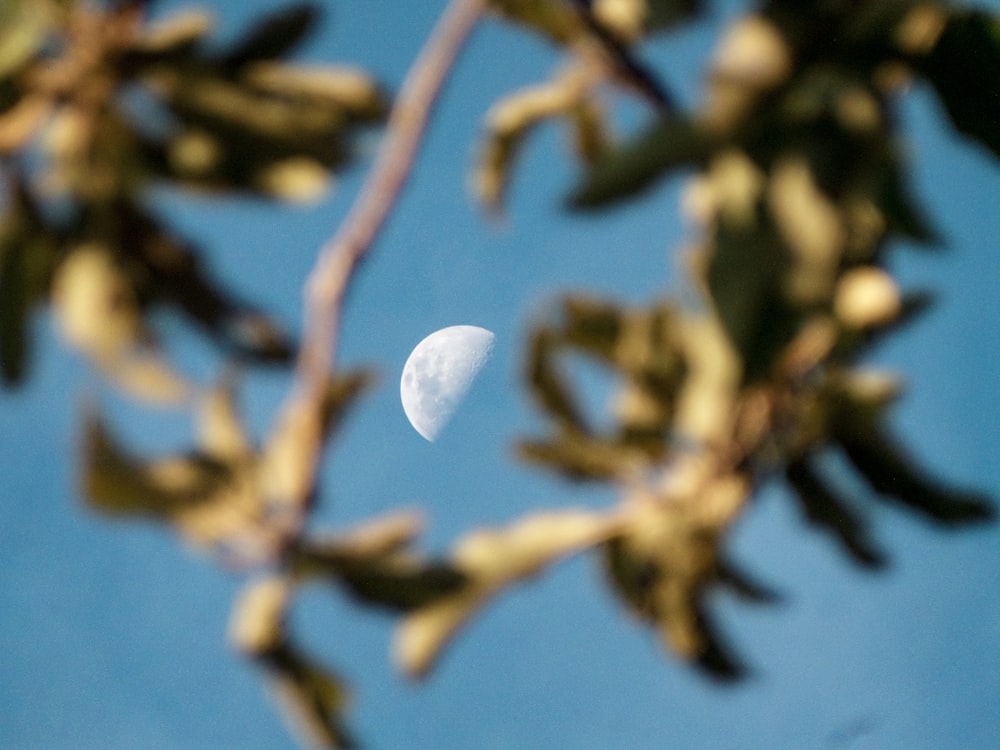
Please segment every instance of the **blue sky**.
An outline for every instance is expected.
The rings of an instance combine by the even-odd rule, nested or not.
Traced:
[[[722,625],[755,670],[747,682],[720,690],[661,652],[655,638],[613,602],[592,559],[573,560],[499,601],[465,632],[426,683],[414,686],[395,673],[387,657],[393,622],[382,615],[353,608],[328,589],[309,590],[296,608],[293,625],[306,647],[354,682],[352,725],[369,747],[441,750],[474,748],[960,750],[1000,744],[1000,527],[946,534],[882,505],[871,509],[876,535],[893,555],[890,571],[876,577],[859,572],[822,536],[808,530],[781,491],[765,492],[734,534],[735,556],[787,595],[783,605],[758,610],[722,597],[715,603]],[[341,525],[401,506],[428,510],[427,548],[439,551],[475,525],[505,523],[534,508],[607,504],[614,498],[603,489],[574,487],[514,461],[511,444],[540,426],[519,383],[521,345],[531,322],[548,311],[560,290],[582,289],[639,303],[678,289],[675,254],[689,232],[678,219],[673,182],[621,211],[568,217],[559,206],[575,172],[556,128],[542,128],[527,148],[512,187],[508,220],[500,227],[486,220],[465,196],[466,175],[482,114],[497,96],[546,77],[558,61],[544,44],[492,22],[480,29],[455,72],[406,195],[351,292],[342,339],[342,362],[375,366],[382,380],[353,414],[325,462],[318,524]],[[83,363],[57,346],[46,321],[39,319],[33,376],[22,392],[0,394],[0,744],[11,750],[215,750],[294,747],[253,670],[224,644],[230,604],[243,579],[209,564],[157,527],[111,523],[87,514],[77,498],[73,466],[74,428],[83,394],[98,391],[119,431],[140,449],[180,448],[191,434],[187,417],[160,411],[142,413],[101,386]],[[986,152],[943,136],[943,112],[920,86],[901,106],[918,188],[949,243],[945,252],[894,249],[891,263],[906,289],[929,287],[940,295],[932,313],[879,351],[878,364],[905,372],[909,388],[893,422],[921,458],[948,479],[1000,495],[1000,355],[998,175]],[[364,174],[359,167],[342,176],[332,197],[314,209],[289,209],[251,201],[205,201],[165,195],[162,204],[183,230],[202,239],[216,272],[295,327],[299,324],[301,285],[318,248],[347,210]],[[428,444],[408,425],[398,399],[398,376],[411,347],[433,330],[458,323],[482,326],[496,332],[495,356],[440,439]],[[443,2],[375,0],[338,4],[302,57],[356,61],[396,88]],[[712,35],[705,29],[655,43],[648,52],[687,97],[697,94],[697,70]],[[259,436],[266,430],[288,383],[275,372],[248,376],[241,406]],[[189,371],[210,377],[211,349],[167,321],[172,347]],[[213,3],[227,33],[266,1]]]

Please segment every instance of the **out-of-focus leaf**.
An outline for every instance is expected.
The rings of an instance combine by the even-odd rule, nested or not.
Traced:
[[[340,549],[335,545],[307,544],[296,552],[296,564],[333,580],[358,601],[382,607],[398,612],[407,612],[415,610],[458,592],[467,582],[467,576],[448,563],[423,559],[412,554],[397,551],[388,553],[363,555]]]
[[[699,0],[646,0],[647,14],[645,25],[648,31],[653,32],[669,29],[679,24],[693,20],[703,12],[703,3]]]
[[[941,236],[924,209],[912,193],[896,148],[887,144],[875,150],[859,162],[853,189],[870,201],[884,214],[887,229],[925,247],[941,244]]]
[[[611,439],[592,438],[582,434],[568,431],[547,440],[527,440],[519,442],[518,453],[523,459],[540,464],[573,480],[579,481],[592,480],[605,481],[624,476],[650,464],[650,455],[658,453],[656,449],[645,449],[640,445],[623,444]]]
[[[173,235],[154,218],[133,205],[123,204],[116,207],[117,219],[114,239],[122,245],[134,263],[132,271],[140,301],[144,308],[153,304],[163,304],[175,307],[195,320],[222,346],[236,357],[258,363],[285,363],[291,358],[292,344],[286,335],[266,315],[228,295],[209,274],[200,261],[194,248]]]
[[[995,508],[984,495],[947,488],[916,465],[896,440],[879,424],[877,415],[851,404],[842,403],[833,423],[833,437],[849,461],[881,498],[895,501],[944,526],[958,526],[992,521],[996,515]]]
[[[141,37],[124,53],[123,58],[128,67],[140,69],[145,66],[173,60],[182,60],[194,54],[197,46],[212,29],[214,24],[211,14],[201,10],[194,9],[180,12],[173,16],[147,25]]]
[[[699,667],[712,678],[728,682],[745,676],[745,668],[725,642],[706,612],[703,601],[704,587],[708,580],[711,560],[702,560],[699,550],[685,547],[660,551],[638,547],[626,536],[611,540],[605,547],[605,563],[616,590],[637,614],[656,625],[665,644],[685,659]],[[684,544],[681,538],[662,541]]]
[[[519,23],[540,33],[558,44],[566,44],[582,36],[586,29],[574,8],[564,0],[491,0],[490,6],[493,11],[511,22]]]
[[[227,463],[201,451],[161,458],[143,459],[132,456],[122,448],[96,415],[86,416],[82,446],[83,493],[92,509],[114,516],[138,516],[171,524],[189,542],[197,547],[236,555],[256,553],[265,542],[262,522],[264,506],[252,463],[246,461]]]
[[[22,381],[28,365],[30,338],[28,327],[31,310],[45,295],[56,259],[59,238],[44,225],[33,201],[23,185],[17,185],[10,191],[8,208],[0,221],[0,375],[5,386],[16,385]]]
[[[230,480],[230,473],[225,466],[204,456],[191,455],[146,462],[129,455],[119,444],[98,415],[93,412],[85,416],[81,454],[84,493],[93,508],[112,515],[144,515],[168,520],[184,510],[203,503]]]
[[[835,350],[837,356],[845,356],[856,358],[868,354],[891,334],[899,332],[922,318],[925,313],[934,307],[936,299],[934,293],[926,290],[920,290],[904,295],[901,301],[901,309],[899,315],[893,320],[883,325],[872,327],[863,331],[843,332]]]
[[[321,428],[324,436],[328,437],[337,431],[348,410],[365,389],[372,385],[374,377],[371,372],[364,370],[356,370],[331,376],[323,409]]]
[[[586,72],[571,67],[565,73],[537,86],[523,88],[495,103],[486,117],[486,132],[483,136],[471,182],[472,189],[478,201],[490,210],[499,211],[503,208],[504,199],[516,159],[529,134],[540,124],[547,120],[565,117],[576,129],[577,143],[587,149],[601,148],[605,129],[600,109],[590,97]]]
[[[68,252],[55,271],[52,287],[52,303],[59,330],[64,339],[98,364],[110,366],[140,346],[144,331],[137,299],[131,280],[111,247],[99,242],[91,242],[78,245]]]
[[[808,458],[802,458],[790,463],[786,468],[786,477],[793,491],[793,496],[798,500],[807,519],[812,524],[829,532],[837,540],[857,564],[869,569],[885,568],[888,561],[885,555],[870,538],[867,526],[862,518],[844,501],[837,497],[833,490],[817,473]]]
[[[352,748],[355,744],[342,719],[350,696],[344,681],[293,644],[287,631],[287,620],[294,584],[288,577],[270,576],[250,583],[238,599],[230,622],[230,640],[264,670],[270,686],[290,726],[309,746],[319,748]]]
[[[291,727],[310,747],[339,749],[354,748],[357,744],[344,722],[343,715],[348,705],[349,693],[344,680],[309,656],[286,644],[260,657],[259,662],[267,669],[270,685]]]
[[[727,590],[743,601],[754,604],[778,604],[782,599],[781,594],[772,588],[746,573],[742,568],[721,557],[717,562],[716,573],[719,583],[725,586]]]
[[[762,600],[769,598],[768,592],[753,584],[724,559],[721,553],[722,533],[732,512],[746,501],[751,488],[747,477],[739,474],[722,475],[707,479],[698,462],[674,465],[674,471],[683,474],[686,467],[695,473],[690,476],[695,481],[689,488],[681,475],[677,475],[679,495],[649,496],[640,490],[631,499],[623,528],[604,545],[604,563],[614,590],[635,613],[658,629],[663,645],[716,680],[734,680],[744,675],[744,667],[726,644],[706,612],[706,599],[712,587],[725,582]]]
[[[299,44],[314,27],[320,15],[318,6],[312,3],[299,3],[278,10],[256,21],[244,35],[222,58],[223,65],[229,70],[236,70],[252,62],[282,57]]]
[[[233,379],[230,377],[213,386],[202,396],[197,413],[199,426],[199,444],[206,454],[224,460],[239,460],[249,458],[252,454],[253,449],[235,404],[235,389]]]
[[[950,14],[947,23],[936,44],[926,57],[918,61],[919,68],[932,84],[954,126],[964,134],[980,142],[996,156],[1000,157],[1000,61],[1000,19],[984,11],[970,11],[956,10]]]
[[[781,240],[770,227],[760,224],[750,227],[738,226],[723,220],[718,229],[708,271],[708,285],[712,301],[727,333],[743,360],[745,381],[750,382],[766,374],[773,363],[774,358],[791,337],[799,324],[799,317],[784,300],[781,283],[787,261]]]
[[[315,480],[316,465],[326,440],[337,426],[355,397],[371,377],[361,370],[353,373],[335,375],[328,381],[321,414],[317,412],[310,400],[298,398],[290,400],[282,412],[264,447],[260,472],[264,495],[269,499],[269,512],[295,516],[311,503],[316,491]]]
[[[588,432],[583,418],[579,413],[572,397],[570,389],[559,372],[554,357],[556,351],[554,333],[543,328],[537,331],[531,340],[527,372],[528,382],[537,401],[558,423],[574,432],[584,433]]]
[[[51,10],[46,3],[12,0],[0,6],[0,79],[4,78],[23,65],[43,44],[52,20]]]
[[[570,206],[575,209],[591,209],[611,204],[638,194],[674,170],[699,164],[709,155],[713,146],[712,138],[692,121],[677,117],[669,117],[657,123],[634,140],[609,151],[595,161],[569,199]]]
[[[564,557],[601,544],[620,529],[623,521],[616,515],[568,510],[530,515],[505,529],[474,532],[459,541],[448,562],[468,580],[456,593],[436,600],[406,616],[396,634],[395,655],[402,669],[411,676],[422,676],[430,670],[445,645],[468,619],[505,586],[536,574],[549,565]]]
[[[31,296],[28,289],[26,244],[5,237],[0,249],[0,371],[6,386],[19,384],[23,378],[27,364],[29,341],[28,325],[31,303]]]

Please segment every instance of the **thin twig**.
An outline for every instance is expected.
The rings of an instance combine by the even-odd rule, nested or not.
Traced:
[[[296,516],[299,525],[312,487],[321,448],[320,421],[328,381],[334,365],[342,306],[348,284],[387,219],[409,175],[434,104],[454,62],[487,5],[488,0],[452,0],[412,66],[396,100],[381,147],[368,178],[350,212],[335,235],[323,247],[306,284],[304,332],[297,363],[295,386],[285,405],[271,442],[294,446],[294,460],[281,471],[290,482],[276,499]]]
[[[486,5],[488,0],[452,0],[406,78],[388,123],[386,136],[368,180],[340,230],[323,248],[308,281],[306,327],[298,364],[298,377],[305,382],[324,382],[335,353],[340,311],[348,282],[384,224],[410,172],[433,105],[456,58]]]

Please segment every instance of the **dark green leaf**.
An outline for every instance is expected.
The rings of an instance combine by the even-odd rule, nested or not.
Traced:
[[[304,3],[283,8],[257,21],[224,57],[222,62],[230,70],[235,70],[249,63],[282,57],[298,45],[311,30],[319,19],[319,7],[311,3]]]
[[[920,469],[897,442],[871,417],[854,408],[847,408],[837,415],[834,424],[834,437],[853,466],[879,495],[888,500],[894,500],[936,522],[948,526],[955,526],[986,522],[995,519],[996,510],[986,497],[981,494],[951,490]]]
[[[10,205],[0,224],[0,376],[6,386],[19,384],[23,379],[28,363],[30,343],[29,319],[32,308],[45,297],[58,250],[59,238],[44,224],[32,199],[22,184],[12,187]]]
[[[780,602],[782,597],[777,591],[749,575],[740,567],[725,559],[717,561],[717,578],[721,584],[743,601],[754,604],[775,604]]]
[[[929,79],[955,127],[964,134],[980,142],[996,156],[1000,156],[1000,21],[991,13],[975,11],[954,11],[933,50],[919,64],[921,70]]]
[[[722,221],[717,232],[715,246],[708,269],[708,285],[713,303],[727,333],[744,362],[744,379],[749,382],[765,375],[772,365],[774,358],[795,332],[800,318],[784,299],[781,284],[787,262],[781,240],[772,229],[758,223],[752,226],[734,226],[732,222]]]
[[[862,518],[857,515],[846,502],[837,497],[811,464],[808,458],[802,458],[790,463],[786,469],[786,477],[809,522],[831,533],[858,564],[870,569],[885,568],[887,559],[870,538],[868,529]]]
[[[566,431],[550,440],[522,441],[518,446],[518,453],[525,460],[541,464],[548,468],[559,472],[568,478],[576,481],[593,480],[607,480],[616,477],[630,463],[629,459],[639,459],[644,455],[637,451],[629,451],[617,448],[612,444],[594,439],[590,439],[578,433]]]
[[[264,314],[225,292],[202,264],[193,247],[173,235],[154,218],[132,204],[116,205],[115,243],[124,249],[133,261],[138,295],[144,305],[163,304],[172,306],[185,313],[199,324],[222,346],[236,357],[258,363],[285,363],[290,360],[293,346],[288,337]]]
[[[206,502],[231,478],[226,467],[204,456],[192,455],[147,462],[132,456],[123,449],[96,412],[85,416],[81,453],[84,495],[95,510],[114,515],[143,515],[169,520],[176,513]]]
[[[368,371],[359,370],[336,375],[331,377],[323,407],[323,418],[322,427],[324,435],[329,435],[337,430],[348,409],[352,406],[357,397],[373,382],[374,376]]]
[[[681,23],[691,21],[703,11],[703,3],[699,0],[647,0],[647,11],[646,28],[650,31],[657,31],[669,29]]]
[[[575,404],[570,389],[559,372],[554,358],[557,351],[555,333],[542,327],[535,332],[530,345],[527,378],[533,395],[543,409],[563,427],[577,433],[587,433],[586,425]]]
[[[748,672],[747,667],[731,648],[705,607],[704,602],[699,600],[694,605],[695,619],[703,644],[695,658],[695,664],[712,678],[721,682],[732,682],[745,678]]]
[[[258,662],[268,670],[276,696],[285,712],[288,721],[310,746],[331,749],[353,748],[358,746],[344,723],[343,715],[349,695],[344,681],[310,657],[295,649],[289,643],[284,643],[258,657]]]
[[[647,557],[634,554],[625,540],[621,538],[613,538],[603,546],[604,564],[616,591],[635,612],[645,617],[651,617],[654,611],[653,599],[651,590],[658,576],[656,563]]]
[[[675,169],[696,165],[706,158],[712,147],[712,139],[693,122],[677,117],[670,117],[659,122],[634,140],[610,151],[596,160],[568,200],[573,209],[590,209],[612,204],[642,192]]]
[[[27,328],[30,311],[30,298],[28,292],[26,248],[24,243],[4,243],[0,250],[0,370],[4,384],[9,386],[20,383],[25,373],[29,340]]]

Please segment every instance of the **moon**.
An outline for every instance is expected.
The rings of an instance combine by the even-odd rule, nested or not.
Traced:
[[[403,368],[400,384],[400,392],[403,409],[413,428],[427,440],[433,442],[447,423],[466,394],[475,378],[491,356],[495,336],[490,330],[470,325],[457,325],[441,329],[424,338],[412,351]]]

